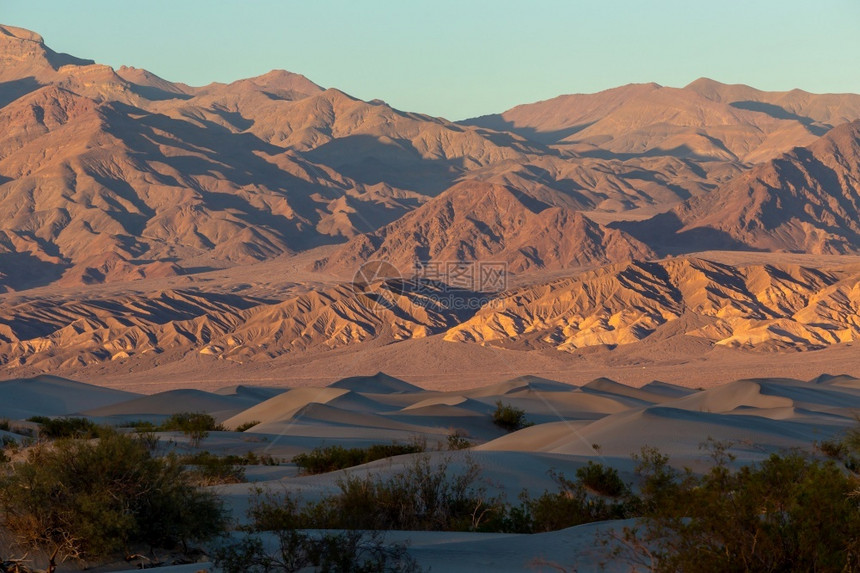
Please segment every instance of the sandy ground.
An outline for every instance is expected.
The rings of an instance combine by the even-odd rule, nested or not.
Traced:
[[[602,377],[576,386],[546,377],[524,376],[480,387],[447,391],[427,390],[391,375],[346,378],[328,387],[270,388],[235,386],[212,392],[197,390],[173,390],[147,395],[131,394],[52,377],[0,382],[0,417],[9,419],[14,431],[21,418],[38,413],[57,416],[83,414],[110,423],[141,419],[157,420],[178,411],[209,411],[230,429],[247,422],[259,422],[247,432],[213,432],[199,447],[213,452],[241,454],[251,451],[284,461],[280,466],[249,466],[246,483],[214,487],[238,520],[243,522],[253,489],[290,490],[309,500],[335,490],[344,471],[304,477],[288,460],[321,445],[365,446],[369,444],[426,440],[432,461],[446,460],[451,471],[474,462],[481,468],[480,483],[489,492],[514,500],[524,488],[535,495],[554,487],[550,471],[571,475],[591,459],[617,468],[626,481],[634,481],[632,454],[647,445],[659,447],[679,467],[705,468],[706,454],[699,448],[707,438],[733,442],[730,451],[744,464],[790,448],[812,449],[815,442],[836,436],[856,423],[855,415],[860,407],[860,379],[849,376],[825,376],[814,379],[772,378],[740,379],[702,391],[660,382],[633,387]],[[409,540],[411,552],[422,565],[445,571],[523,571],[541,559],[581,571],[595,570],[608,556],[595,540],[596,533],[620,524],[604,523],[538,535],[494,535],[471,533],[391,532],[391,539]],[[507,434],[490,421],[497,400],[524,409],[533,426]],[[413,456],[400,456],[345,471],[385,475],[410,466]],[[470,450],[451,452],[443,450],[448,434],[455,430],[467,436],[475,444]],[[193,449],[184,435],[165,432],[162,441],[171,440],[181,452]],[[162,571],[198,571],[202,566],[194,564]],[[608,570],[627,570],[625,563],[610,563]]]

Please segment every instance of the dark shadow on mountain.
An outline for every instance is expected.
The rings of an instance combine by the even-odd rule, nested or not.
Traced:
[[[410,279],[390,279],[383,282],[384,288],[396,294],[408,297],[416,306],[422,306],[429,311],[438,313],[448,317],[454,317],[461,322],[467,320],[475,315],[490,295],[467,288],[454,286],[438,281],[419,278]],[[409,320],[411,315],[396,307],[390,309],[397,315],[405,320]]]
[[[635,169],[617,175],[619,179],[634,179],[652,182],[660,185],[670,190],[683,200],[689,199],[692,195],[688,190],[678,185],[672,183],[657,176],[655,172],[642,169]],[[700,166],[688,162],[684,162],[689,164],[692,170],[698,175],[704,178],[706,175]]]
[[[628,153],[614,152],[603,149],[596,149],[581,151],[577,152],[581,157],[625,161],[645,157],[669,157],[700,162],[727,161],[727,159],[719,157],[702,155],[696,153],[686,144],[681,145],[670,149],[661,149],[653,148],[641,153]],[[720,143],[717,147],[731,153]],[[715,141],[711,139],[712,143]]]
[[[437,195],[452,185],[465,170],[461,159],[428,159],[421,156],[408,140],[394,140],[386,143],[371,135],[351,135],[346,137],[335,139],[303,154],[310,160],[333,168],[344,175],[358,182],[369,185],[383,183],[433,196]]]
[[[28,77],[6,82],[0,82],[0,108],[4,107],[10,103],[29,93],[37,90],[43,86],[33,77]]]
[[[799,147],[792,150],[793,159],[788,156],[773,160],[772,164],[779,174],[781,180],[789,182],[801,182],[805,186],[812,186],[810,190],[819,197],[820,208],[825,212],[813,216],[814,210],[810,211],[809,201],[802,196],[784,193],[780,194],[780,201],[785,209],[785,213],[777,210],[772,211],[775,220],[763,220],[773,228],[786,220],[786,214],[793,214],[815,226],[823,229],[833,235],[842,237],[854,248],[860,247],[860,198],[843,184],[843,180],[835,170],[825,164],[807,148]],[[828,219],[836,224],[827,224]]]
[[[179,322],[206,315],[212,311],[212,307],[226,307],[232,312],[237,312],[267,303],[266,299],[232,294],[205,292],[195,289],[167,291],[155,297],[145,296],[125,297],[119,300],[115,298],[91,299],[84,302],[70,300],[68,304],[74,307],[82,305],[101,310],[106,314],[124,320],[129,317],[138,317],[152,324],[164,324],[175,321]],[[56,302],[45,299],[31,302],[25,307],[23,314],[15,314],[15,310],[7,310],[7,314],[0,316],[0,324],[7,324],[19,339],[29,339],[47,336],[66,325],[50,320],[52,313],[44,313],[48,320],[43,319],[43,313],[39,312],[42,308],[55,310]],[[189,297],[203,297],[203,302]],[[80,313],[79,308],[71,314]],[[93,315],[93,320],[100,320]]]
[[[542,207],[537,210],[521,199],[524,204],[536,213],[550,206],[561,206],[581,210],[586,210],[596,207],[592,197],[582,192],[586,190],[577,182],[569,178],[557,179],[546,169],[535,165],[526,164],[522,166],[525,172],[520,175],[529,180],[540,184],[558,193],[559,196],[549,200],[544,197],[532,199],[542,203]]]
[[[764,251],[742,243],[723,231],[709,227],[701,227],[682,231],[683,223],[672,210],[642,221],[619,221],[610,223],[608,227],[623,231],[646,244],[660,256],[677,255],[686,254],[709,250],[751,251]]]
[[[673,282],[668,272],[664,266],[658,263],[650,261],[635,261],[619,273],[618,278],[622,282],[636,283],[634,290],[650,292],[652,298],[660,301],[665,306],[670,308],[683,303],[684,296]],[[650,285],[654,278],[667,287],[667,291],[665,295],[654,289]]]
[[[42,261],[30,253],[2,253],[0,257],[0,292],[4,286],[16,291],[47,285],[59,279],[67,267],[63,265]]]
[[[106,131],[122,139],[142,161],[156,160],[164,163],[182,175],[182,181],[147,170],[151,176],[170,186],[191,188],[200,193],[210,208],[233,210],[233,215],[251,226],[263,225],[289,243],[305,248],[330,241],[299,220],[272,213],[257,197],[255,189],[262,185],[270,192],[284,196],[299,216],[312,220],[319,215],[320,200],[335,200],[343,195],[344,185],[334,182],[328,187],[303,180],[285,171],[264,158],[283,154],[284,150],[261,140],[251,133],[235,133],[221,125],[204,121],[201,125],[142,110],[119,102],[111,102],[114,113],[110,113]],[[239,187],[248,187],[231,194],[207,189],[197,182],[199,178],[215,176]],[[185,153],[172,155],[163,153],[162,145]]]
[[[183,275],[192,275],[210,272],[212,271],[221,270],[217,267],[211,266],[190,266],[188,267],[181,267]]]
[[[59,70],[60,67],[67,65],[83,66],[94,65],[96,61],[92,60],[79,58],[66,53],[61,53],[55,52],[49,48],[45,47],[46,54],[46,58],[51,65],[55,70]]]
[[[101,194],[101,199],[114,208],[106,213],[119,223],[129,234],[137,236],[142,235],[148,220],[155,215],[155,211],[148,206],[140,197],[139,193],[126,181],[118,178],[109,178],[94,171],[87,173],[98,183],[117,197],[105,193]],[[130,212],[116,199],[118,198],[130,204],[139,212]]]
[[[136,94],[150,101],[181,100],[187,100],[192,98],[192,95],[165,90],[152,86],[147,86],[131,83],[131,91]]]
[[[94,307],[107,311],[110,315],[119,317],[126,316],[143,316],[147,321],[157,324],[165,324],[169,322],[188,320],[209,314],[212,306],[228,306],[238,310],[246,310],[261,304],[258,300],[233,294],[204,292],[196,290],[175,291],[170,295],[161,296],[156,299],[141,298],[148,303],[140,305],[129,304],[129,300],[98,299],[86,302]],[[186,299],[188,294],[205,298],[204,305],[198,301]]]
[[[539,200],[517,188],[506,186],[506,187],[516,199],[528,209],[534,213],[539,213],[551,206],[550,204]]]
[[[776,119],[798,121],[807,127],[815,136],[820,136],[826,133],[833,126],[825,126],[818,124],[811,118],[797,115],[777,105],[764,102],[752,101],[739,101],[737,102],[731,102],[729,106],[739,109],[763,113]]]
[[[533,139],[527,138],[518,133],[508,130],[496,130],[479,126],[471,126],[477,128],[476,132],[483,138],[498,146],[526,152],[561,157],[561,152],[545,143],[537,141]]]
[[[228,123],[240,131],[244,131],[250,128],[255,122],[244,117],[238,112],[233,112],[214,106],[210,109]]]
[[[23,237],[36,244],[42,252],[52,257],[63,258],[57,245],[46,238],[40,237],[32,231],[16,230],[15,233]]]
[[[150,249],[150,244],[140,241],[138,235],[126,235],[118,234],[113,236],[113,238],[116,242],[118,247],[133,257],[139,257],[145,255]]]
[[[557,143],[587,128],[596,122],[591,122],[568,127],[563,129],[551,131],[539,131],[531,127],[517,127],[511,122],[504,119],[502,115],[498,114],[493,114],[464,120],[457,122],[462,125],[487,128],[499,132],[509,132],[514,133],[531,141],[545,145],[549,145]]]

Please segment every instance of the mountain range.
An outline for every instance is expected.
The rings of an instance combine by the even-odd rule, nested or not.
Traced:
[[[123,66],[117,69],[51,50],[36,32],[0,25],[0,290],[0,361],[10,372],[85,371],[89,368],[149,368],[191,355],[242,363],[318,353],[361,343],[386,344],[427,337],[498,348],[576,353],[593,346],[611,348],[663,337],[691,337],[710,345],[780,351],[848,344],[860,337],[860,288],[854,255],[860,254],[860,95],[762,91],[701,78],[682,88],[636,83],[593,94],[567,95],[460,122],[395,109],[380,100],[364,101],[279,69],[253,78],[198,87],[167,81],[146,70]],[[473,263],[504,263],[511,288],[501,293],[481,293],[408,276],[417,263]],[[363,286],[347,282],[363,264],[375,259],[389,262],[404,279]],[[470,302],[461,309],[445,304],[452,295]],[[716,251],[737,251],[732,263],[724,263]],[[812,255],[843,256],[821,263]]]

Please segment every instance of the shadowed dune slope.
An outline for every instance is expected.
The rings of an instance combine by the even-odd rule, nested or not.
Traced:
[[[109,407],[136,398],[136,394],[86,384],[53,376],[46,375],[28,379],[14,379],[0,382],[0,418],[22,419],[37,415],[52,416],[63,416],[79,413],[94,407]]]

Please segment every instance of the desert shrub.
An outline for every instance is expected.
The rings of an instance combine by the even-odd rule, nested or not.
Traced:
[[[50,418],[45,416],[35,416],[28,419],[28,421],[38,423],[40,427],[39,434],[41,436],[53,439],[64,438],[76,438],[89,439],[98,437],[104,429],[87,418],[77,417]]]
[[[158,427],[159,430],[166,431],[180,431],[190,438],[191,445],[196,447],[208,436],[210,431],[223,431],[224,427],[216,422],[213,416],[200,412],[183,412],[172,415]]]
[[[466,435],[457,430],[447,435],[447,446],[448,450],[460,450],[467,449],[475,445],[467,439]]]
[[[251,534],[237,542],[220,547],[215,552],[215,562],[225,573],[282,571],[293,572],[312,568],[317,571],[334,572],[417,572],[421,570],[407,552],[405,544],[390,544],[385,541],[384,532],[378,531],[350,529],[341,531],[308,532],[307,528],[320,528],[318,507],[313,504],[302,505],[296,497],[287,492],[275,494],[257,490],[248,513],[251,523],[246,529]],[[278,539],[278,550],[273,553],[267,552],[259,538],[252,534],[267,531]]]
[[[260,528],[268,530],[295,528],[365,530],[479,530],[495,512],[503,513],[502,503],[497,499],[489,497],[477,483],[480,468],[467,457],[461,469],[452,468],[452,458],[444,458],[434,462],[429,455],[417,456],[406,468],[388,476],[368,475],[347,475],[338,481],[338,491],[315,502],[299,506],[296,499],[286,496],[281,500],[271,497],[253,506],[251,515]]]
[[[241,457],[239,462],[243,465],[253,465],[276,466],[280,465],[280,461],[269,454],[257,454],[252,451],[248,451],[245,455]]]
[[[304,570],[311,567],[318,571],[401,572],[420,571],[403,544],[387,544],[382,531],[357,530],[310,532],[306,529],[320,527],[318,508],[312,504],[304,505],[293,495],[287,492],[272,494],[257,490],[248,512],[251,524],[245,529],[250,533],[269,532],[277,538],[278,548],[275,553],[268,553],[258,537],[250,535],[239,541],[216,549],[215,562],[225,573],[282,571],[289,572]]]
[[[479,530],[501,507],[500,501],[487,495],[477,484],[480,469],[470,458],[466,458],[462,468],[456,471],[451,465],[453,459],[445,457],[434,462],[428,454],[414,457],[409,466],[387,477],[347,475],[338,482],[339,492],[311,505],[308,511],[316,527],[346,529],[454,530]]]
[[[846,444],[840,440],[825,440],[815,444],[816,448],[825,456],[837,460],[843,460],[848,455],[849,450]]]
[[[243,466],[247,464],[247,460],[238,456],[218,456],[206,451],[180,457],[181,463],[187,466],[192,466],[188,473],[194,485],[205,486],[245,482],[245,470]]]
[[[503,530],[521,533],[547,532],[592,522],[629,517],[632,509],[636,505],[629,500],[629,490],[622,482],[620,490],[613,479],[605,479],[606,474],[617,478],[617,474],[600,466],[598,470],[593,468],[586,472],[577,471],[577,480],[571,480],[556,472],[549,473],[559,488],[555,491],[546,491],[537,498],[532,498],[524,491],[520,496],[520,507],[509,508]],[[597,488],[586,487],[585,480],[591,481],[594,475],[600,476],[597,485],[618,495],[610,495],[597,492]],[[612,487],[605,487],[607,483]]]
[[[384,573],[417,573],[422,570],[407,552],[405,544],[389,544],[385,542],[384,533],[377,531],[360,531],[328,532],[317,534],[291,529],[274,531],[278,541],[278,550],[274,553],[267,552],[258,537],[249,536],[235,543],[218,548],[215,553],[215,564],[225,573],[259,573],[308,571],[312,566],[314,571],[329,572]]]
[[[0,431],[4,431],[8,432],[11,431],[11,427],[10,423],[8,419],[0,419]]]
[[[252,428],[257,425],[261,423],[259,420],[254,420],[242,424],[236,427],[235,432],[243,432]]]
[[[119,427],[126,428],[131,428],[141,433],[146,432],[155,432],[160,430],[159,426],[149,421],[143,420],[135,420],[133,421],[125,422],[119,425]]]
[[[20,545],[39,548],[59,548],[60,556],[84,559],[105,555],[139,543],[155,547],[171,548],[188,541],[208,539],[224,528],[224,516],[221,506],[213,496],[190,485],[182,466],[175,457],[154,458],[146,446],[132,436],[104,430],[99,440],[64,439],[34,447],[28,453],[26,461],[12,465],[10,471],[0,479],[0,504],[3,527],[14,534]]]
[[[629,493],[629,489],[626,484],[622,481],[616,469],[607,467],[601,464],[588,461],[586,466],[579,468],[576,472],[577,481],[584,487],[600,495],[616,498],[623,496]]]
[[[160,442],[159,438],[154,431],[142,431],[138,430],[135,434],[135,438],[151,452],[155,453]]]
[[[375,444],[366,448],[344,448],[340,446],[333,446],[316,448],[310,452],[293,457],[292,462],[299,466],[304,472],[311,475],[325,473],[359,465],[382,459],[399,455],[424,452],[425,447],[420,444],[395,444]]]
[[[646,446],[642,448],[640,454],[634,454],[633,458],[636,463],[635,471],[639,479],[639,513],[646,516],[662,512],[673,511],[669,508],[685,505],[689,493],[695,486],[695,481],[690,471],[680,472],[670,465],[670,458],[655,448]]]
[[[515,407],[509,404],[505,404],[500,401],[496,401],[496,409],[492,415],[493,423],[505,430],[511,432],[533,425],[526,420],[526,414],[524,410]]]
[[[625,542],[641,557],[646,556],[655,571],[842,571],[855,569],[860,555],[860,502],[850,495],[856,486],[856,479],[832,461],[821,461],[798,454],[773,455],[761,464],[732,469],[728,462],[732,460],[717,448],[714,465],[702,476],[669,470],[664,457],[652,450],[639,459],[642,479],[642,509],[646,516],[640,529],[625,529]]]

